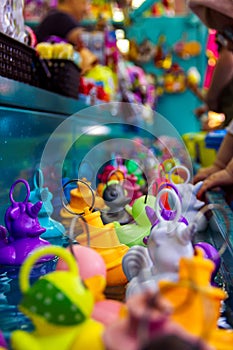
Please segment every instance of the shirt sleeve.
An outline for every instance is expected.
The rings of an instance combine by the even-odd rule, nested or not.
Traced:
[[[71,16],[68,14],[61,12],[56,11],[49,14],[48,14],[35,30],[36,35],[38,42],[46,41],[50,36],[57,36],[61,38],[66,39],[69,32],[75,28],[80,26],[78,22]]]

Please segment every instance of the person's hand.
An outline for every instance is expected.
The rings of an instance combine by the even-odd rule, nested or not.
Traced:
[[[200,199],[207,190],[218,186],[223,186],[232,185],[233,183],[233,179],[232,174],[225,169],[221,169],[223,170],[218,171],[207,177],[204,181],[202,186],[197,194],[197,198],[199,198]]]
[[[209,176],[221,170],[221,168],[216,165],[213,165],[205,168],[201,168],[198,172],[194,177],[193,182],[195,184],[200,181],[204,180]]]

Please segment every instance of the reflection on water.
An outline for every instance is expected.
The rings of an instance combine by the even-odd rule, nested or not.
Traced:
[[[22,294],[20,290],[18,277],[20,269],[20,267],[10,266],[0,266],[0,328],[8,341],[11,332],[18,329],[25,330],[32,330],[33,327],[29,319],[23,314],[19,310],[17,305],[20,303]],[[57,258],[53,258],[55,259],[42,263],[36,264],[33,268],[31,272],[30,281],[31,284],[35,282],[39,277],[48,273],[55,270]]]

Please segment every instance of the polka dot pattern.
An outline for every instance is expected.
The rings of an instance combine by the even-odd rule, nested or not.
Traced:
[[[61,325],[65,326],[74,325],[78,324],[84,321],[86,317],[78,306],[72,303],[70,299],[60,290],[49,281],[45,279],[40,279],[31,287],[24,297],[22,301],[21,306],[25,309],[44,318],[48,322],[57,325]]]

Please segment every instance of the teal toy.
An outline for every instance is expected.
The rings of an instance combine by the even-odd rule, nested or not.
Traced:
[[[146,236],[150,234],[151,223],[147,216],[145,208],[147,206],[154,208],[156,199],[156,197],[149,195],[145,195],[135,200],[135,201],[132,207],[129,205],[125,206],[126,211],[134,218],[135,223],[120,226],[119,223],[114,223],[116,232],[121,243],[131,247],[135,245],[139,245],[146,246],[143,240]]]
[[[48,187],[44,187],[44,177],[42,171],[38,168],[35,173],[33,178],[34,188],[35,189],[31,191],[29,199],[31,203],[37,203],[40,199],[43,203],[42,207],[39,213],[38,219],[40,223],[47,230],[40,236],[43,238],[48,240],[50,239],[64,237],[65,229],[63,225],[57,221],[51,218],[51,216],[53,213],[53,209],[52,200],[53,196],[51,192],[49,191]]]

